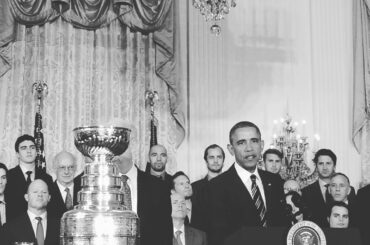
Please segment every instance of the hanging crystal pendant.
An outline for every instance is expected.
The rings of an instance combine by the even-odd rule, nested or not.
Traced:
[[[225,15],[229,13],[231,7],[236,7],[236,0],[193,0],[193,6],[197,9],[199,9],[201,14],[203,15],[206,20],[207,21],[211,20],[212,21],[218,21],[224,19]],[[219,35],[221,31],[221,27],[217,24],[213,24],[210,29],[212,34]]]

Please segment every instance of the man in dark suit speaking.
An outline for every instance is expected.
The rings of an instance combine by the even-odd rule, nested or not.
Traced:
[[[257,169],[257,164],[260,158],[264,143],[261,139],[261,134],[259,128],[253,123],[246,121],[242,121],[233,126],[229,134],[229,141],[228,150],[235,158],[235,162],[230,169],[217,177],[211,180],[210,185],[210,244],[214,245],[223,243],[224,239],[244,226],[259,226],[261,227],[286,225],[286,220],[283,215],[283,205],[280,203],[284,195],[280,179],[274,174],[261,170]]]
[[[47,205],[50,200],[50,197],[47,184],[42,179],[37,179],[30,184],[24,197],[27,202],[28,207],[27,211],[11,221],[6,223],[0,235],[0,243],[3,245],[12,245],[18,242],[27,242],[40,245],[54,245],[59,244],[59,221],[48,216],[46,210]]]

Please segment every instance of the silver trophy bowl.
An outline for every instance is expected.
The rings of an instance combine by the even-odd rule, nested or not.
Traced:
[[[137,214],[124,206],[123,199],[124,194],[121,190],[121,179],[117,167],[111,161],[113,157],[123,154],[128,148],[130,136],[130,130],[122,127],[112,127],[92,126],[90,127],[80,127],[73,130],[77,149],[84,155],[92,159],[92,163],[86,163],[84,169],[84,174],[81,180],[82,188],[77,197],[79,204],[75,206],[73,210],[66,212],[61,219],[60,240],[60,245],[99,245],[103,244],[116,245],[130,245],[139,244],[139,220]]]

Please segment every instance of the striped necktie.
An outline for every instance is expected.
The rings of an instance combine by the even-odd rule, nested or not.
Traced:
[[[255,205],[257,209],[258,215],[260,217],[261,225],[264,227],[266,227],[266,216],[265,218],[266,209],[263,201],[262,196],[258,187],[256,183],[256,175],[252,174],[250,177],[252,181],[251,192],[252,190],[252,198]]]

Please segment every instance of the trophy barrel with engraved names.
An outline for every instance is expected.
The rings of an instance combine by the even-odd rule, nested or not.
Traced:
[[[113,157],[123,154],[127,150],[130,139],[130,130],[122,127],[113,127],[92,126],[88,127],[80,127],[73,130],[76,148],[84,155],[92,159],[93,161],[85,164],[83,177],[81,182],[82,188],[78,195],[78,204],[71,210],[65,213],[61,219],[60,240],[60,245],[100,245],[104,244],[113,245],[134,245],[139,244],[139,219],[136,213],[126,208],[123,203],[124,195],[121,189],[121,181],[118,171],[117,166],[111,161]]]

